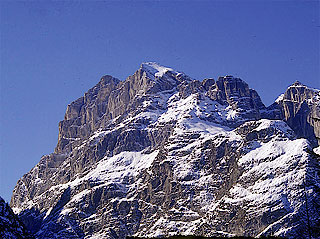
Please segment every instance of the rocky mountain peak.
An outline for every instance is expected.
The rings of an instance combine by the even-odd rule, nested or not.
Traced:
[[[110,75],[105,75],[103,76],[102,76],[98,84],[98,85],[105,86],[111,84],[115,84],[115,85],[119,83],[120,81],[119,79],[115,78]]]
[[[244,118],[251,119],[260,119],[260,110],[266,109],[265,107],[261,100],[261,99],[257,92],[249,87],[248,84],[239,78],[236,78],[230,75],[226,75],[228,76],[219,77],[217,81],[215,82],[214,86],[211,86],[208,92],[209,97],[214,100],[218,101],[221,105],[229,105],[234,110],[242,113]],[[213,82],[211,79],[210,83],[213,84]],[[204,83],[208,84],[208,80]]]
[[[320,144],[320,91],[316,89],[313,89],[305,85],[298,81],[297,81],[286,89],[285,93],[280,95],[276,100],[274,104],[269,107],[268,106],[269,112],[273,112],[273,116],[270,118],[276,118],[284,120],[296,133],[298,137],[301,137],[309,139],[311,143],[315,146]]]
[[[157,82],[169,81],[172,84],[179,84],[182,82],[189,82],[194,80],[184,73],[165,66],[160,65],[159,63],[153,62],[144,62],[146,63],[142,63],[138,71],[146,72],[147,78],[148,76],[151,80],[155,80]]]
[[[202,85],[203,85],[206,91],[207,91],[212,87],[214,86],[215,82],[216,81],[212,78],[207,78],[202,81]]]
[[[314,97],[319,93],[318,90],[313,89],[308,87],[305,85],[304,85],[298,81],[297,81],[288,87],[284,94],[284,96],[283,100],[288,101],[295,103],[295,109],[298,110],[300,104],[304,102],[305,101],[307,103],[313,100]]]
[[[149,75],[150,76],[154,78],[155,77],[161,77],[168,72],[173,72],[171,73],[179,74],[171,68],[163,66],[155,62],[146,62],[141,64],[140,69],[148,73]]]
[[[293,86],[303,86],[303,85],[300,81],[296,80],[292,85]]]
[[[229,76],[219,77],[216,83],[218,89],[221,94],[222,99],[228,101],[226,102],[231,103],[232,101],[236,101],[241,97],[246,97],[250,96],[250,90],[248,84],[239,78],[234,78],[233,76],[227,75]]]
[[[153,62],[143,63],[139,69],[123,82],[111,76],[103,76],[99,83],[67,107],[65,119],[59,123],[59,141],[54,153],[42,157],[39,163],[18,181],[11,199],[12,208],[37,238],[125,238],[129,235],[149,237],[182,234],[193,234],[207,236],[251,235],[257,237],[270,234],[292,238],[308,234],[306,223],[308,219],[312,228],[319,224],[320,216],[316,206],[320,196],[316,182],[320,175],[317,154],[311,154],[311,148],[307,139],[299,139],[299,129],[292,126],[298,122],[300,128],[307,127],[318,129],[317,120],[313,115],[315,101],[311,101],[303,86],[292,86],[270,109],[264,106],[257,92],[241,79],[231,76],[220,77],[217,81],[211,78],[202,81],[192,79],[186,75]],[[296,113],[293,109],[296,99],[305,102]],[[288,120],[284,117],[286,106],[290,112]],[[319,236],[319,231],[314,231],[315,238]],[[291,113],[297,117],[291,120]],[[310,218],[305,214],[308,209]],[[271,113],[277,110],[278,115]]]

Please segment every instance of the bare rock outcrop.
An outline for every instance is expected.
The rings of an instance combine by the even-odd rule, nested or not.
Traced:
[[[297,81],[293,84],[277,99],[275,103],[268,108],[267,115],[266,117],[281,119],[283,120],[294,130],[298,137],[307,138],[312,144],[314,146],[320,145],[320,90],[312,89],[304,85]]]

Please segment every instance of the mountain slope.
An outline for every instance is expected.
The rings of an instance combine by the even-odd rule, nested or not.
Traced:
[[[0,237],[3,238],[10,239],[21,238],[31,239],[33,238],[27,231],[25,227],[20,221],[16,215],[13,212],[7,203],[0,197]]]
[[[240,79],[229,76],[221,77],[216,81],[208,79],[201,82],[173,69],[152,62],[142,64],[138,70],[124,81],[120,81],[110,76],[104,76],[96,86],[91,89],[82,97],[68,105],[64,121],[59,122],[59,139],[54,153],[43,157],[35,167],[18,181],[11,200],[11,205],[24,223],[39,238],[123,238],[127,235],[146,236],[159,236],[179,234],[197,234],[206,236],[223,235],[248,235],[252,236],[273,234],[295,238],[310,235],[315,238],[319,236],[319,155],[312,152],[312,145],[305,139],[298,139],[299,131],[290,128],[282,119],[286,111],[281,109],[285,103],[265,107],[258,94]],[[318,101],[308,101],[314,111]],[[309,92],[302,101],[316,96]],[[317,123],[311,123],[315,133],[318,129]],[[290,116],[284,119],[290,123]]]

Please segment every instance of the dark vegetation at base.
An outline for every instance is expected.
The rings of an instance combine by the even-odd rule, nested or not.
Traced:
[[[160,238],[169,239],[219,239],[223,238],[238,239],[254,239],[255,237],[238,236],[230,237],[219,237],[215,236],[211,237],[195,236],[171,236],[169,237],[162,237]],[[261,236],[260,239],[284,239],[283,237],[269,236]],[[126,239],[160,239],[155,237],[154,238],[150,237],[151,238],[139,237],[127,236]]]

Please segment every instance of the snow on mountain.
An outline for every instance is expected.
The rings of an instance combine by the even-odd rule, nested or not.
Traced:
[[[29,239],[33,238],[26,229],[25,227],[14,213],[7,203],[0,197],[0,237],[3,238],[14,239],[19,238],[23,238]]]
[[[282,100],[283,102],[284,94],[281,94],[275,101],[277,103],[281,102]]]
[[[283,94],[277,99],[275,103],[269,106],[264,116],[268,118],[275,118],[284,120],[295,132],[299,138],[300,137],[307,138],[311,143],[313,147],[320,145],[320,92],[319,90],[308,87],[297,81],[287,88],[284,94]]]
[[[82,97],[68,106],[65,118],[59,125],[59,140],[54,153],[43,157],[35,167],[18,181],[11,200],[11,206],[30,230],[39,238],[124,238],[128,235],[147,236],[189,235],[218,236],[243,235],[255,236],[272,234],[292,238],[303,237],[310,234],[315,238],[320,235],[316,228],[319,223],[319,156],[313,153],[309,140],[296,137],[296,132],[278,117],[279,107],[266,108],[257,93],[240,79],[229,76],[221,77],[216,82],[211,78],[200,82],[174,70],[152,62],[142,64],[137,72],[122,82],[110,76],[103,77],[99,83]],[[303,90],[298,92],[305,94],[303,100],[316,96]],[[276,104],[281,104],[289,97],[287,92]],[[270,119],[260,119],[265,114]]]
[[[320,155],[320,146],[318,147],[313,149],[313,150],[316,154]]]
[[[162,66],[155,62],[145,62],[147,63],[142,63],[141,67],[148,72],[151,73],[152,76],[157,77],[162,77],[165,73],[169,71],[174,73],[177,74],[173,69],[166,67]]]

